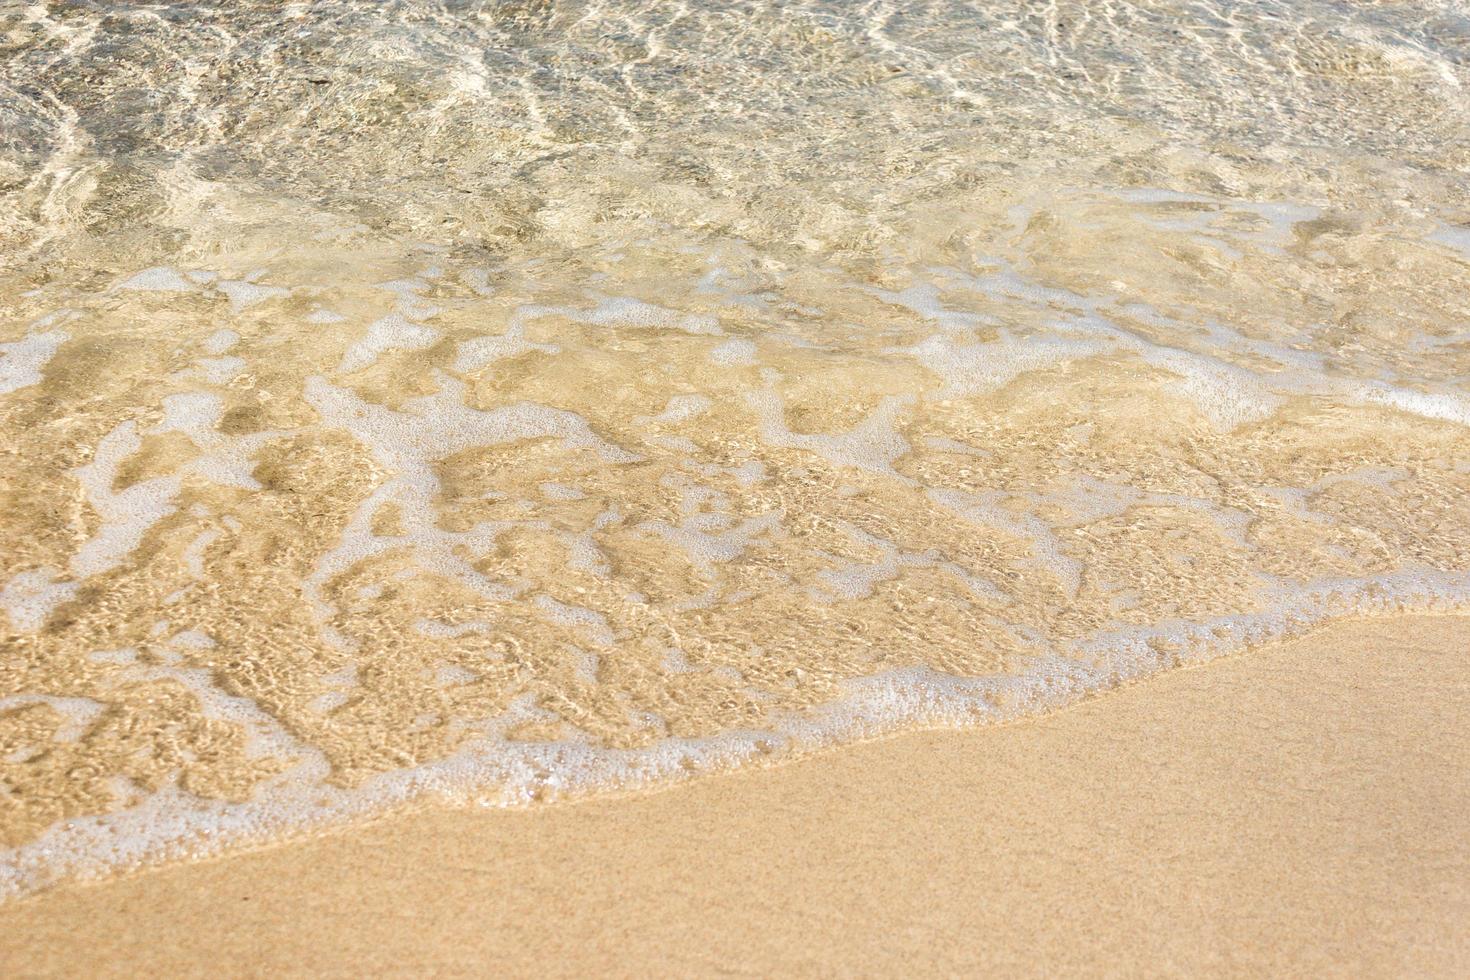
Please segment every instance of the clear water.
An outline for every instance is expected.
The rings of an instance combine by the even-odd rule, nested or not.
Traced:
[[[680,778],[914,725],[972,724],[1040,712],[1158,670],[1236,650],[1336,617],[1463,604],[1470,584],[1470,14],[1461,2],[760,3],[10,3],[0,9],[0,736],[0,892],[268,839],[421,799],[501,805]]]

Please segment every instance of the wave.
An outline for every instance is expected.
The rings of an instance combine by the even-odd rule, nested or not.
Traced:
[[[0,614],[0,894],[291,835],[421,801],[500,806],[667,783],[917,726],[985,724],[1039,714],[1170,667],[1232,653],[1341,617],[1464,607],[1470,582],[1470,351],[1465,332],[1463,17],[1451,9],[1342,11],[1328,4],[980,5],[322,4],[286,17],[274,3],[14,12],[4,27],[0,316]]]

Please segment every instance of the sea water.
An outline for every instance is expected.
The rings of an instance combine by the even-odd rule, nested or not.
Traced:
[[[1470,19],[1457,2],[1087,0],[950,2],[77,2],[5,4],[0,26],[0,893],[285,836],[421,800],[500,806],[666,782],[914,726],[977,724],[1035,714],[1160,670],[1244,649],[1332,618],[1464,605],[1470,582]]]

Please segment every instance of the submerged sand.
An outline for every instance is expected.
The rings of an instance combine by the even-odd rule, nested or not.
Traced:
[[[422,811],[287,846],[51,892],[0,910],[6,975],[692,974],[815,975],[1003,972],[1007,974],[1464,976],[1470,969],[1470,774],[1470,617],[1408,617],[1340,622],[1309,637],[1201,667],[1171,672],[1052,716],[999,728],[911,733],[764,770],[745,770],[656,793],[510,811]]]
[[[737,1],[182,3],[0,6],[0,899],[116,869],[275,842],[446,798],[456,804],[513,804],[669,782],[904,730],[1018,720],[1182,664],[1233,654],[1340,617],[1470,609],[1470,154],[1470,35],[1458,0],[1399,5],[1311,0],[910,4]]]

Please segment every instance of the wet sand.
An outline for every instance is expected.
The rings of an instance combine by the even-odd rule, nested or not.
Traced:
[[[1303,639],[1149,680],[1049,717],[997,729],[911,733],[764,770],[743,771],[655,793],[518,811],[425,811],[278,848],[51,892],[0,911],[6,975],[714,974],[887,975],[1001,971],[1011,974],[1452,976],[1470,972],[1470,617],[1417,617],[1341,623]]]

